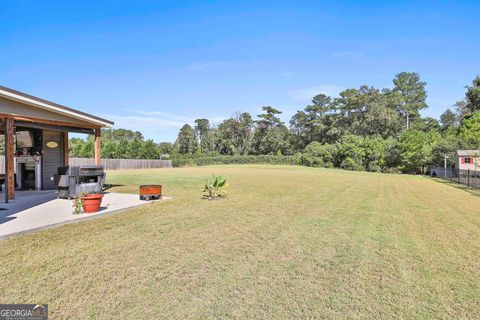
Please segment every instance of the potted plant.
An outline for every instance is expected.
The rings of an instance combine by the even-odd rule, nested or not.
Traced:
[[[81,193],[78,197],[74,198],[73,203],[73,214],[90,213],[94,213],[100,211],[101,203],[102,203],[102,199],[104,195],[103,193]]]
[[[83,212],[86,213],[94,213],[100,211],[101,203],[102,203],[102,199],[105,195],[102,193],[88,193],[81,196],[81,198],[83,203],[82,208],[83,206]]]

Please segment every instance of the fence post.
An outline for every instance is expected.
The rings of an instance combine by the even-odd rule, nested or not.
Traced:
[[[468,169],[467,172],[467,187],[470,187],[470,169]]]

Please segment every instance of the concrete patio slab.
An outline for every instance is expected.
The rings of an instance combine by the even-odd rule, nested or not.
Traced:
[[[56,191],[24,191],[17,192],[15,201],[10,203],[0,203],[0,239],[7,238],[16,235],[37,230],[48,228],[85,219],[104,214],[148,204],[154,201],[140,201],[138,195],[130,194],[110,193],[106,193],[102,202],[102,208],[98,213],[73,215],[72,200],[57,199]]]

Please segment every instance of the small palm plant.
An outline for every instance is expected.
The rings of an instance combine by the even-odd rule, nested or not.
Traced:
[[[225,197],[227,194],[228,183],[225,177],[217,176],[213,175],[212,177],[213,178],[206,181],[205,186],[203,192],[206,192],[203,196],[204,199],[213,200]]]

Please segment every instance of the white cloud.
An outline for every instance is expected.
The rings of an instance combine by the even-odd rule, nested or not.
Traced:
[[[194,125],[195,119],[201,118],[201,116],[197,117],[194,116],[190,117],[159,111],[147,111],[131,109],[123,109],[130,114],[125,116],[109,114],[102,115],[102,116],[115,122],[114,128],[122,128],[136,131],[157,133],[161,133],[179,129],[186,124]],[[217,124],[223,121],[226,117],[204,117],[209,119],[211,124]]]
[[[124,110],[128,112],[138,114],[136,115],[146,116],[150,118],[153,117],[161,117],[172,120],[187,122],[191,121],[191,118],[165,112],[157,111],[147,111],[132,109],[128,109],[128,108]]]
[[[316,95],[321,93],[325,94],[329,96],[338,96],[339,93],[345,89],[341,87],[334,85],[318,85],[320,86],[311,87],[300,89],[293,90],[288,93],[292,99],[301,101],[310,100]]]
[[[187,122],[183,121],[175,120],[160,117],[144,116],[125,116],[111,115],[107,115],[108,119],[110,119],[115,122],[115,128],[123,128],[133,130],[138,130],[140,131],[144,128],[148,127],[157,131],[162,131],[166,129],[176,128],[180,128]]]
[[[152,139],[157,142],[164,141],[169,141],[173,142],[180,128],[186,123],[191,123],[190,119],[187,119],[180,116],[171,115],[167,113],[153,112],[145,112],[134,110],[136,111],[129,111],[130,114],[125,116],[112,114],[101,114],[100,116],[110,120],[114,121],[114,128],[121,129],[119,128],[135,131],[139,131],[148,139]],[[84,135],[72,135],[76,137],[84,138]]]

